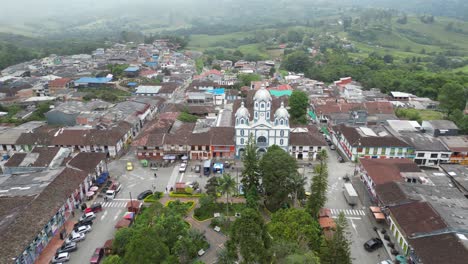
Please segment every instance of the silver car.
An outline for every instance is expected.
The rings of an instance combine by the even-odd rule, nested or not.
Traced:
[[[70,254],[67,252],[63,252],[65,253],[60,253],[55,256],[52,261],[52,263],[57,263],[68,262],[70,259]]]

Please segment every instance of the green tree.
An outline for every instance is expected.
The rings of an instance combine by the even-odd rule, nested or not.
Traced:
[[[252,263],[268,263],[269,256],[268,255],[268,251],[271,242],[262,216],[256,211],[252,209],[247,209],[242,212],[241,216],[235,220],[232,226],[230,238],[231,238],[233,247],[235,247],[236,251],[242,256],[243,262],[248,264]]]
[[[286,70],[296,72],[301,72],[303,73],[307,71],[307,69],[311,64],[311,62],[308,54],[303,51],[295,51],[295,52],[288,54],[284,60],[283,59],[282,65]]]
[[[124,228],[117,230],[112,245],[113,253],[117,254],[121,256],[125,255],[125,248],[126,246],[132,238],[134,234],[134,229]]]
[[[214,69],[220,71],[221,71],[221,66],[218,64],[214,64],[213,66],[212,64],[212,69]]]
[[[259,158],[257,153],[257,149],[253,135],[254,134],[250,134],[248,140],[247,145],[244,152],[242,156],[242,160],[244,167],[242,174],[242,179],[241,181],[243,185],[245,191],[253,189],[259,189]]]
[[[226,173],[224,174],[223,174],[221,178],[218,179],[219,185],[219,190],[221,193],[226,195],[226,216],[228,215],[229,209],[229,195],[234,192],[235,192],[237,185],[234,179],[235,178],[232,178],[230,174]]]
[[[129,65],[127,64],[108,64],[107,67],[108,71],[109,69],[111,73],[115,78],[121,78],[123,75],[125,69],[129,67]]]
[[[318,219],[319,210],[325,205],[327,197],[326,198],[327,191],[328,175],[328,171],[326,163],[322,162],[314,168],[314,175],[312,179],[311,190],[311,194],[308,199],[307,204],[307,208],[310,212],[313,218]]]
[[[216,199],[217,198],[217,194],[219,185],[218,179],[214,176],[209,178],[206,185],[205,184],[206,193],[210,196],[214,198],[212,199]]]
[[[467,91],[465,89],[462,85],[455,83],[450,83],[446,84],[441,87],[439,94],[438,99],[440,103],[440,107],[445,110],[446,110],[449,116],[453,111],[457,109],[462,110],[465,108],[468,95]]]
[[[270,77],[274,77],[276,70],[276,68],[275,67],[271,67],[269,71],[269,75]]]
[[[196,70],[198,74],[201,74],[203,70],[204,67],[204,63],[202,58],[200,57],[201,58],[197,58],[195,61]]]
[[[296,90],[294,90],[291,95],[289,99],[289,105],[290,109],[289,112],[291,116],[291,123],[306,124],[307,122],[307,109],[309,105],[309,99],[306,93],[302,91]]]
[[[125,254],[124,261],[127,263],[139,263],[144,264],[163,263],[169,255],[169,248],[157,234],[150,228],[140,228],[126,246],[125,250]]]
[[[293,191],[290,178],[292,175],[297,174],[297,164],[295,159],[277,145],[274,145],[269,148],[260,161],[260,168],[263,186],[265,191],[266,204],[268,205],[271,210],[276,210],[283,206],[287,206],[288,195],[292,193]]]
[[[311,250],[317,251],[320,247],[320,236],[321,230],[318,222],[314,219],[303,209],[291,208],[287,209],[283,209],[276,212],[272,215],[271,222],[268,223],[268,231],[275,240],[283,240],[289,242],[297,243],[301,248],[313,249]]]
[[[180,121],[190,123],[195,123],[197,121],[198,117],[194,115],[190,114],[186,112],[181,112],[177,118]]]
[[[261,80],[261,76],[257,74],[239,74],[238,76],[238,80],[242,87],[243,86],[248,86],[250,87],[252,81],[259,81]]]
[[[322,264],[352,264],[351,257],[350,249],[351,241],[347,238],[348,233],[347,232],[348,224],[343,212],[340,212],[336,222],[336,230],[331,239],[325,239],[322,244],[319,255]]]

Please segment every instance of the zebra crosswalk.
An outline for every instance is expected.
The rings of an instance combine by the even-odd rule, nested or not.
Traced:
[[[330,209],[332,215],[339,215],[340,212],[342,212],[347,216],[363,216],[365,215],[365,211],[360,209]]]
[[[127,202],[117,201],[108,201],[110,202],[106,202],[102,203],[102,206],[106,208],[122,208],[126,207]]]

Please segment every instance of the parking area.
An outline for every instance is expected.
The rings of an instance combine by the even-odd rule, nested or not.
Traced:
[[[188,161],[184,173],[178,170],[183,161],[175,161],[157,169],[157,170],[149,166],[145,166],[136,158],[134,151],[129,151],[127,155],[118,160],[114,160],[108,164],[110,179],[121,183],[121,189],[114,198],[105,200],[104,197],[97,197],[88,203],[97,202],[102,204],[102,211],[96,213],[96,218],[93,222],[92,231],[85,234],[85,239],[77,243],[77,250],[70,254],[70,264],[80,264],[89,261],[96,249],[102,247],[107,240],[113,238],[116,230],[114,226],[124,215],[127,211],[126,205],[131,199],[135,200],[139,194],[147,190],[164,192],[167,194],[170,190],[178,182],[192,183],[197,182],[200,189],[204,189],[209,177],[222,175],[212,173],[208,176],[203,175],[203,169],[200,174],[194,170],[197,165],[203,166],[203,161]],[[240,180],[241,167],[237,164],[225,169],[225,172],[229,172],[232,176]],[[127,169],[129,161],[132,165],[131,171]],[[74,217],[78,219],[80,215],[78,214]]]

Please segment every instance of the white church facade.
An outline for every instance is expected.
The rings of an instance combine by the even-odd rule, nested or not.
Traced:
[[[243,103],[237,110],[235,116],[235,138],[236,156],[240,158],[248,143],[249,135],[252,135],[256,144],[258,153],[261,154],[265,152],[271,145],[276,145],[288,152],[290,127],[289,122],[289,113],[282,102],[281,105],[275,112],[273,115],[272,110],[272,98],[270,92],[262,86],[255,94],[253,98],[254,103],[252,116]]]

